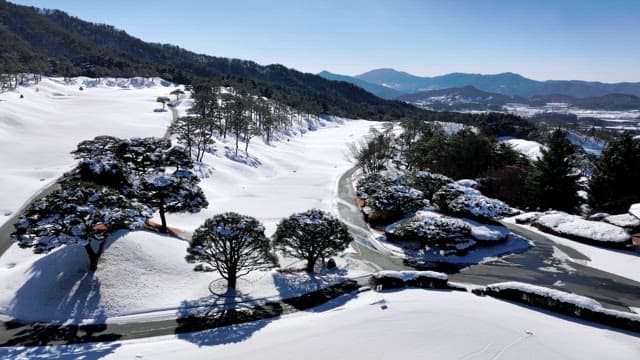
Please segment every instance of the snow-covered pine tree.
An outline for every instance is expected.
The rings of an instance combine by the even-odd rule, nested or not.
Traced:
[[[137,190],[136,194],[142,202],[158,210],[161,220],[161,232],[166,233],[167,229],[166,213],[185,212],[190,212],[195,213],[208,206],[208,203],[202,189],[198,186],[199,178],[189,170],[179,170],[169,174],[162,172],[151,173],[142,177]]]
[[[305,212],[293,214],[289,217],[284,219],[278,224],[276,232],[273,237],[274,247],[285,254],[302,259],[307,261],[306,270],[313,273],[317,259],[324,259],[335,255],[344,250],[353,239],[345,225],[335,217],[330,214],[317,209],[312,209]]]
[[[268,269],[277,265],[277,258],[272,252],[271,243],[264,233],[264,227],[259,221],[252,217],[231,212],[223,213],[206,220],[204,224],[195,230],[187,250],[186,261],[197,264],[194,270],[198,271],[217,270],[223,278],[227,280],[227,287],[232,290],[236,288],[237,279],[253,271]]]
[[[75,245],[84,246],[89,258],[89,269],[94,272],[97,268],[98,261],[103,252],[110,233],[120,229],[135,229],[143,227],[146,220],[151,217],[151,210],[148,206],[132,200],[112,189],[90,183],[73,181],[63,181],[60,189],[34,202],[23,214],[15,225],[15,230],[11,237],[22,248],[31,247],[35,253],[46,253],[60,246],[67,245]]]

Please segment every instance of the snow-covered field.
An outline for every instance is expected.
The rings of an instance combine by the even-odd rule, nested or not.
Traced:
[[[275,320],[266,320],[196,333],[100,344],[87,344],[41,348],[0,348],[0,354],[15,359],[22,359],[54,356],[64,359],[83,357],[87,359],[100,358],[174,359],[179,358],[246,359],[254,358],[267,359],[418,359],[422,358],[459,359],[632,359],[640,357],[640,343],[636,336],[610,330],[605,327],[588,326],[576,320],[568,320],[489,297],[478,297],[469,293],[409,289],[396,292],[369,292],[339,298],[309,312],[294,313]]]
[[[121,79],[105,78],[99,81],[87,78],[76,78],[66,82],[61,78],[44,78],[40,83],[20,87],[15,91],[0,93],[0,182],[0,226],[35,193],[46,186],[73,166],[74,161],[69,152],[75,149],[78,142],[100,135],[111,135],[121,137],[163,136],[172,119],[171,112],[153,112],[162,106],[155,101],[158,96],[167,96],[177,86],[158,78],[147,78]]]
[[[202,224],[205,219],[223,211],[233,211],[256,217],[264,223],[268,234],[273,233],[277,224],[281,219],[294,213],[316,208],[327,211],[334,211],[333,197],[339,177],[354,165],[348,159],[347,145],[365,136],[372,126],[378,126],[382,124],[363,120],[350,120],[335,118],[313,118],[310,123],[301,118],[289,135],[269,145],[257,138],[250,143],[247,157],[241,148],[236,159],[234,149],[234,139],[230,136],[226,140],[219,139],[203,159],[204,166],[201,172],[205,176],[200,184],[210,202],[209,208],[197,214],[169,214],[167,218],[170,225],[191,231]],[[183,113],[186,103],[177,109]]]
[[[87,257],[82,247],[62,247],[47,255],[36,255],[13,244],[0,259],[0,315],[26,320],[44,320],[82,322],[88,318],[103,321],[120,317],[174,317],[186,308],[210,302],[209,283],[220,276],[216,273],[197,273],[184,259],[187,243],[178,239],[147,232],[117,233],[101,259],[98,271],[92,276],[87,273]],[[218,140],[199,168],[205,177],[201,184],[210,203],[209,208],[197,214],[168,215],[168,225],[190,232],[203,223],[206,218],[223,211],[234,211],[256,217],[266,225],[268,235],[272,233],[280,219],[294,213],[312,208],[333,211],[333,196],[339,176],[352,166],[346,155],[347,144],[364,136],[375,123],[363,120],[327,119],[314,118],[309,121],[300,119],[289,134],[281,134],[280,139],[267,146],[260,138],[253,139],[247,157],[242,150],[236,158],[231,150],[233,140]],[[156,95],[167,95],[174,87],[163,87],[158,80],[145,86],[123,88],[114,83],[90,87],[89,79],[78,79],[75,83],[66,85],[55,79],[46,79],[38,85],[38,93],[32,88],[21,89],[27,100],[32,97],[31,110],[35,115],[47,108],[52,122],[60,122],[59,127],[32,125],[33,118],[18,110],[15,127],[4,129],[17,133],[7,138],[24,138],[33,157],[24,156],[24,162],[20,163],[4,154],[1,160],[27,171],[44,159],[50,164],[61,164],[49,174],[54,179],[75,162],[68,153],[80,141],[104,133],[122,137],[141,136],[162,136],[170,122],[170,113],[154,113]],[[269,297],[289,297],[334,283],[344,277],[330,274],[313,278],[267,271],[255,273],[238,283],[245,300]],[[371,270],[343,255],[337,259],[339,265],[350,276],[361,275]],[[4,192],[2,201],[7,201],[15,209],[42,186],[40,182],[26,190],[24,198],[19,198],[12,192]],[[63,101],[52,96],[53,91],[66,94],[67,102],[53,107],[49,102]],[[56,139],[34,140],[38,132],[53,133]],[[177,108],[182,115],[190,105],[190,101],[185,99]],[[282,266],[292,265],[293,259],[283,259]],[[92,118],[93,108],[101,115]],[[1,95],[19,97],[15,92]],[[77,90],[82,83],[85,90]],[[18,130],[25,127],[25,135]]]

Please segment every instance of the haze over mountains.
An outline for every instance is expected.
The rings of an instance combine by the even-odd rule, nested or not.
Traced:
[[[537,102],[544,100],[549,102],[558,101],[580,104],[591,104],[606,108],[637,108],[640,103],[640,83],[606,83],[575,80],[558,80],[538,81],[526,78],[518,74],[507,72],[493,75],[454,73],[432,77],[421,77],[392,69],[386,68],[372,70],[353,77],[335,74],[324,71],[318,75],[329,79],[346,81],[361,87],[383,98],[414,102],[432,96],[453,95],[463,93],[471,97],[493,97],[487,105],[493,105],[497,103],[518,101]],[[405,94],[415,94],[410,96],[395,96],[396,92],[401,92]],[[451,89],[451,91],[429,92],[444,89]]]

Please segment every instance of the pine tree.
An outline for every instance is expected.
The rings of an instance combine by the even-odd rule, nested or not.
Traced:
[[[228,289],[232,290],[236,288],[237,279],[248,274],[253,271],[268,269],[277,265],[277,259],[271,250],[271,243],[264,233],[264,227],[259,221],[252,217],[231,212],[220,214],[206,220],[204,224],[195,230],[187,250],[186,260],[190,263],[198,263],[194,270],[198,271],[217,270],[223,278],[227,280]]]
[[[151,216],[151,209],[140,202],[130,200],[125,196],[110,188],[83,182],[71,181],[63,181],[60,189],[36,201],[28,208],[15,225],[15,231],[11,236],[22,248],[31,247],[35,253],[46,253],[62,245],[83,245],[89,258],[89,269],[95,272],[99,260],[104,250],[109,234],[120,229],[137,229],[142,227],[147,219]]]
[[[161,225],[160,232],[167,233],[167,228],[166,213],[187,212],[195,213],[208,206],[208,203],[202,189],[197,185],[199,178],[188,170],[179,170],[170,175],[163,172],[153,173],[143,177],[139,189],[136,194],[144,203],[158,210],[161,221]]]
[[[601,155],[594,163],[594,171],[590,182],[589,197],[589,205],[594,212],[601,211],[613,213],[621,213],[626,212],[631,204],[640,201],[640,145],[630,135],[626,134],[620,139],[610,142]]]
[[[329,214],[317,209],[312,209],[302,213],[294,214],[280,222],[274,235],[274,244],[275,248],[284,253],[307,261],[306,268],[307,272],[313,272],[318,259],[324,259],[337,254],[345,249],[353,239],[346,226],[336,218]]]
[[[575,147],[567,140],[563,131],[559,129],[555,129],[550,135],[548,139],[548,149],[542,151],[542,156],[539,160],[535,162],[528,181],[531,194],[531,200],[534,206],[542,210],[553,209],[574,212],[578,209],[580,199],[577,193],[580,188],[577,182],[579,175],[576,171],[575,166]]]

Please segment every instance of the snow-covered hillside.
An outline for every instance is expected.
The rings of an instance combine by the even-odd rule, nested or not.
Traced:
[[[67,81],[61,78],[43,78],[41,82],[18,87],[15,91],[0,93],[0,190],[0,225],[35,193],[53,181],[75,163],[69,152],[75,149],[78,142],[100,135],[109,135],[125,137],[163,136],[172,118],[171,112],[153,112],[162,106],[155,101],[158,96],[167,96],[177,86],[158,78],[140,78],[126,79],[104,78],[99,80],[87,78],[74,78]]]
[[[469,293],[413,289],[385,293],[368,292],[336,299],[309,312],[303,312],[285,316],[276,320],[266,320],[201,332],[111,343],[33,348],[0,348],[0,354],[12,358],[47,357],[54,353],[57,358],[70,359],[80,356],[121,359],[126,358],[153,359],[198,358],[233,359],[373,359],[418,359],[422,358],[455,359],[632,359],[640,357],[638,338],[633,335],[612,331],[606,328],[589,326],[577,321],[569,321],[549,314],[488,297],[478,297]]]
[[[542,157],[542,151],[540,151],[546,147],[538,142],[527,140],[508,137],[504,137],[497,140],[501,142],[505,143],[510,146],[516,151],[522,154],[528,158],[533,161],[537,160]]]
[[[185,259],[187,243],[182,240],[146,232],[122,232],[114,235],[100,262],[98,271],[92,276],[87,275],[86,255],[82,247],[62,247],[46,255],[36,255],[13,244],[0,259],[0,314],[25,320],[81,321],[85,319],[101,319],[160,311],[174,317],[184,303],[199,303],[211,298],[207,288],[212,279],[220,278],[217,273],[195,273]],[[235,156],[233,139],[217,139],[198,170],[204,178],[201,185],[210,203],[209,208],[197,214],[169,214],[168,225],[190,232],[214,214],[226,211],[234,211],[255,217],[266,224],[268,235],[273,232],[278,221],[292,213],[314,208],[331,211],[338,178],[352,166],[346,154],[347,145],[368,133],[370,127],[381,125],[370,121],[311,117],[296,117],[292,128],[269,145],[256,137],[252,142],[247,156],[242,150]],[[123,89],[106,83],[89,89],[90,79],[80,79],[71,85],[62,84],[57,79],[48,79],[39,84],[72,94],[67,105],[51,107],[50,117],[63,123],[69,113],[74,114],[66,124],[67,133],[52,126],[52,131],[58,132],[55,139],[39,141],[33,145],[51,164],[63,164],[50,175],[53,179],[74,162],[68,152],[74,149],[78,142],[102,133],[101,123],[109,134],[122,137],[139,136],[163,136],[172,117],[167,113],[154,113],[156,95],[167,95],[173,88],[151,83],[148,87]],[[243,293],[254,298],[287,296],[331,283],[331,278],[319,278],[309,282],[304,279],[292,279],[268,271],[253,274],[239,284]],[[50,97],[51,90],[40,89],[21,100],[33,97],[33,111],[37,112],[49,102],[59,101]],[[340,266],[352,275],[363,274],[362,266],[346,258],[338,259]],[[178,104],[177,111],[183,115],[191,105],[193,100],[185,99]],[[104,112],[96,123],[86,120],[95,108]],[[23,168],[33,165],[40,157],[26,159]],[[20,122],[29,123],[30,117],[21,114]],[[29,196],[40,187],[32,187],[24,196]],[[38,127],[30,125],[28,134],[35,133]],[[289,260],[282,262],[284,266],[291,264]]]

